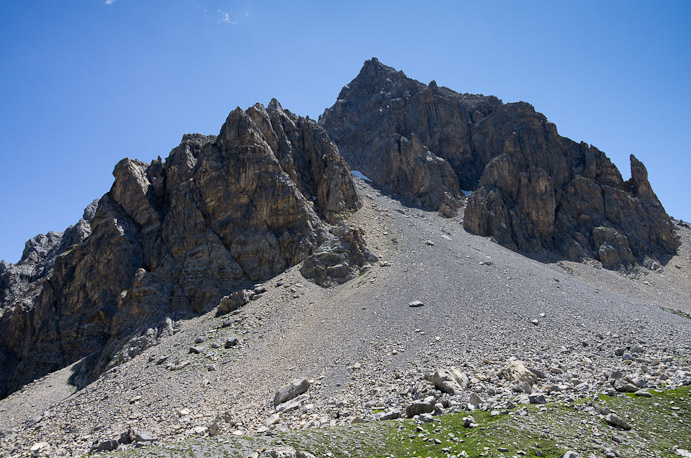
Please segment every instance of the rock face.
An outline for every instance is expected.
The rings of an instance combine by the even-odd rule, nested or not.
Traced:
[[[38,377],[89,355],[73,379],[82,386],[115,362],[123,362],[171,330],[170,319],[210,310],[225,296],[259,280],[267,279],[310,257],[322,244],[351,247],[351,238],[345,233],[330,233],[325,223],[338,223],[346,213],[360,206],[348,167],[323,129],[311,120],[294,115],[272,100],[267,108],[258,104],[244,111],[239,108],[230,113],[218,136],[186,135],[165,161],[158,159],[149,164],[125,158],[115,166],[113,187],[79,224],[61,236],[53,233],[30,240],[19,264],[0,266],[2,313],[0,317],[0,397]],[[347,264],[353,258],[345,253],[342,260]],[[358,257],[367,248],[358,246]]]
[[[472,233],[492,237],[500,244],[513,250],[541,254],[555,253],[572,260],[595,258],[608,268],[664,257],[674,253],[679,244],[670,219],[652,190],[643,164],[631,155],[631,180],[625,181],[606,155],[595,147],[559,136],[556,127],[527,103],[504,104],[494,97],[456,93],[433,82],[426,86],[373,59],[365,63],[358,76],[341,91],[335,104],[320,117],[320,122],[327,130],[352,168],[359,170],[380,186],[418,205],[451,215],[463,205],[462,190],[472,191],[464,213],[464,227]]]

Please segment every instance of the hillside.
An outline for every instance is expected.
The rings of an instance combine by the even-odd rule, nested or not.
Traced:
[[[495,376],[514,356],[548,375],[536,384],[535,390],[558,384],[563,391],[551,392],[550,399],[612,390],[606,376],[617,369],[633,380],[644,379],[649,387],[688,381],[691,376],[686,358],[691,354],[691,321],[671,310],[690,313],[691,234],[687,228],[678,227],[684,239],[680,252],[665,268],[655,271],[639,270],[639,277],[622,275],[591,265],[569,262],[544,265],[463,230],[461,217],[449,219],[432,212],[406,207],[359,180],[364,206],[351,219],[364,228],[366,240],[382,261],[357,279],[328,290],[304,280],[295,267],[265,283],[267,292],[234,313],[217,317],[215,311],[174,324],[179,331],[74,394],[64,386],[71,371],[61,371],[31,384],[0,403],[3,448],[20,457],[32,444],[45,441],[64,453],[85,453],[93,443],[117,438],[129,429],[166,442],[206,433],[218,416],[228,419],[222,422],[222,432],[257,433],[274,412],[273,393],[290,380],[303,377],[314,380],[301,409],[283,414],[270,429],[350,423],[357,418],[372,420],[378,410],[405,409],[419,391],[432,393],[434,388],[421,384],[423,376],[444,366],[459,366],[470,378],[468,389],[450,399],[463,404],[473,392],[498,404],[516,396],[509,383]],[[223,345],[232,335],[239,338],[239,346],[226,349]],[[423,301],[422,308],[408,307],[412,300]],[[635,359],[615,354],[619,348]],[[197,345],[201,353],[189,353]]]
[[[415,423],[392,423],[397,431],[420,424],[446,424],[477,408],[484,419],[532,412],[538,429],[542,405],[561,406],[612,398],[615,406],[624,393],[684,398],[691,376],[691,227],[668,216],[650,186],[644,165],[631,156],[632,179],[625,181],[606,155],[595,147],[559,136],[554,125],[526,103],[506,104],[494,97],[458,93],[433,82],[426,86],[372,58],[317,122],[286,110],[276,101],[231,111],[217,135],[187,134],[168,156],[148,163],[127,158],[115,165],[111,190],[88,206],[82,219],[62,233],[53,232],[30,239],[19,264],[0,264],[0,451],[2,456],[71,456],[119,450],[127,454],[136,447],[210,436],[231,448],[230,436],[253,441],[286,433],[297,441],[303,429],[324,428],[411,417]],[[647,446],[635,423],[633,430],[582,444],[573,441],[585,429],[548,442],[554,454],[575,443],[598,456],[621,441],[630,450],[644,447],[649,456],[669,456],[672,445],[660,442]],[[669,436],[678,409],[666,409],[661,434]],[[602,425],[607,414],[590,410]]]

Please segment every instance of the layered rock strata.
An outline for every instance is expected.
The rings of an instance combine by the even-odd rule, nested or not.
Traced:
[[[239,108],[230,113],[218,136],[186,135],[165,161],[159,158],[150,164],[125,158],[114,168],[115,181],[110,191],[100,199],[96,210],[63,236],[51,234],[30,241],[20,264],[0,266],[2,309],[0,317],[0,397],[35,378],[88,356],[73,378],[79,386],[89,382],[115,361],[121,363],[172,330],[169,317],[182,317],[211,310],[223,296],[258,281],[267,279],[308,258],[321,246],[348,246],[358,257],[342,257],[352,275],[367,262],[359,253],[368,251],[360,238],[355,247],[347,232],[329,232],[328,224],[340,222],[345,214],[361,206],[348,167],[323,129],[311,120],[294,115],[272,100],[268,107],[258,104],[244,111]],[[335,275],[342,279],[343,268]]]
[[[359,170],[383,188],[417,205],[452,216],[464,203],[462,190],[471,191],[464,214],[464,228],[473,233],[491,237],[503,246],[521,252],[562,256],[572,260],[597,259],[608,269],[635,263],[652,264],[674,253],[679,244],[670,219],[652,190],[643,164],[631,155],[631,179],[626,181],[604,153],[592,146],[561,137],[555,126],[528,104],[523,102],[503,104],[498,98],[458,93],[432,82],[427,86],[374,59],[365,62],[358,76],[342,89],[335,104],[320,117],[320,122],[327,130],[352,168]]]

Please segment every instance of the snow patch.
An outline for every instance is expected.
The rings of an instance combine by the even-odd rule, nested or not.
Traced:
[[[352,170],[351,172],[353,176],[364,180],[370,182],[372,182],[372,180],[371,180],[359,171],[355,170]]]

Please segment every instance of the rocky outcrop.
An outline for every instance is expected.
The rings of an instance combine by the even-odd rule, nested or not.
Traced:
[[[345,214],[360,206],[348,167],[323,129],[311,120],[294,115],[272,100],[267,108],[258,104],[244,111],[239,108],[230,113],[218,136],[186,135],[165,161],[158,159],[149,164],[125,158],[114,168],[115,181],[110,191],[99,200],[97,211],[61,236],[52,233],[29,241],[22,261],[15,266],[2,264],[1,269],[3,309],[0,321],[1,396],[42,375],[88,356],[74,380],[83,386],[111,365],[126,361],[171,331],[170,319],[211,310],[225,295],[273,276],[311,256],[323,244],[357,248],[357,253],[342,257],[345,263],[362,253],[363,247],[353,245],[348,233],[329,232],[327,223],[339,223]]]
[[[526,103],[503,104],[498,98],[458,93],[432,82],[426,85],[411,79],[373,58],[365,63],[358,76],[341,91],[335,104],[320,117],[320,122],[327,130],[352,168],[359,170],[381,187],[417,205],[451,215],[463,205],[461,190],[472,191],[464,212],[464,227],[472,233],[492,237],[496,242],[515,251],[562,256],[572,260],[595,258],[608,268],[660,259],[674,253],[679,244],[670,219],[652,190],[643,163],[631,156],[631,180],[624,181],[619,172],[603,152],[585,143],[579,144],[559,135],[555,126]]]
[[[343,223],[331,229],[332,237],[318,248],[315,253],[305,260],[300,271],[303,276],[322,286],[326,287],[336,284],[342,284],[354,278],[361,272],[369,268],[371,262],[375,262],[379,259],[368,249],[364,240],[362,229],[349,224]]]

